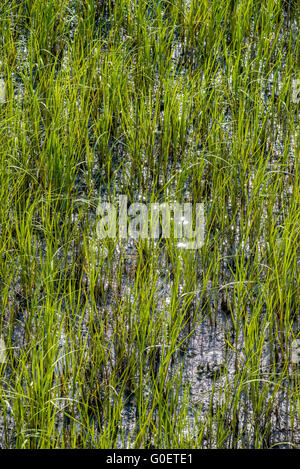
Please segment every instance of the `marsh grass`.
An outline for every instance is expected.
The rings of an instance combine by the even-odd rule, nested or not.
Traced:
[[[296,2],[243,0],[235,1],[184,0],[140,2],[136,1],[6,0],[0,8],[0,287],[1,297],[0,336],[4,339],[6,360],[0,363],[0,397],[1,447],[18,448],[149,448],[232,448],[299,447],[299,364],[290,362],[291,342],[299,337],[299,222],[299,104],[292,101],[292,83],[299,73],[299,37],[297,33],[299,13]],[[100,199],[115,202],[122,193],[132,202],[204,202],[206,223],[205,245],[196,253],[176,248],[176,240],[98,240],[96,234],[96,209]],[[214,367],[207,358],[202,373],[196,380],[188,365],[199,360],[190,347],[204,323],[207,331],[222,331],[222,346],[235,365]],[[207,335],[201,336],[196,347],[208,347]],[[220,320],[225,314],[229,329]]]

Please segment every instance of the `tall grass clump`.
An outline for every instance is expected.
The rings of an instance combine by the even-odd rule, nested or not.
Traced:
[[[300,279],[299,274],[300,219],[299,194],[299,8],[296,2],[243,0],[102,1],[98,0],[5,0],[0,7],[0,446],[4,448],[299,448]],[[126,195],[129,203],[203,203],[205,208],[205,239],[202,248],[187,251],[172,234],[168,239],[98,239],[97,230],[99,200],[118,205],[119,195]]]

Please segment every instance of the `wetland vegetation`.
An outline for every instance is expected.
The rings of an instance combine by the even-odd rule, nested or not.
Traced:
[[[300,349],[300,301],[299,251],[300,243],[299,176],[299,8],[296,1],[276,0],[2,0],[0,7],[0,352],[0,447],[9,448],[300,448],[300,386],[298,353]],[[179,248],[175,239],[98,239],[97,234],[97,208],[100,200],[117,204],[120,195],[126,195],[130,203],[204,203],[206,240],[199,250]]]

